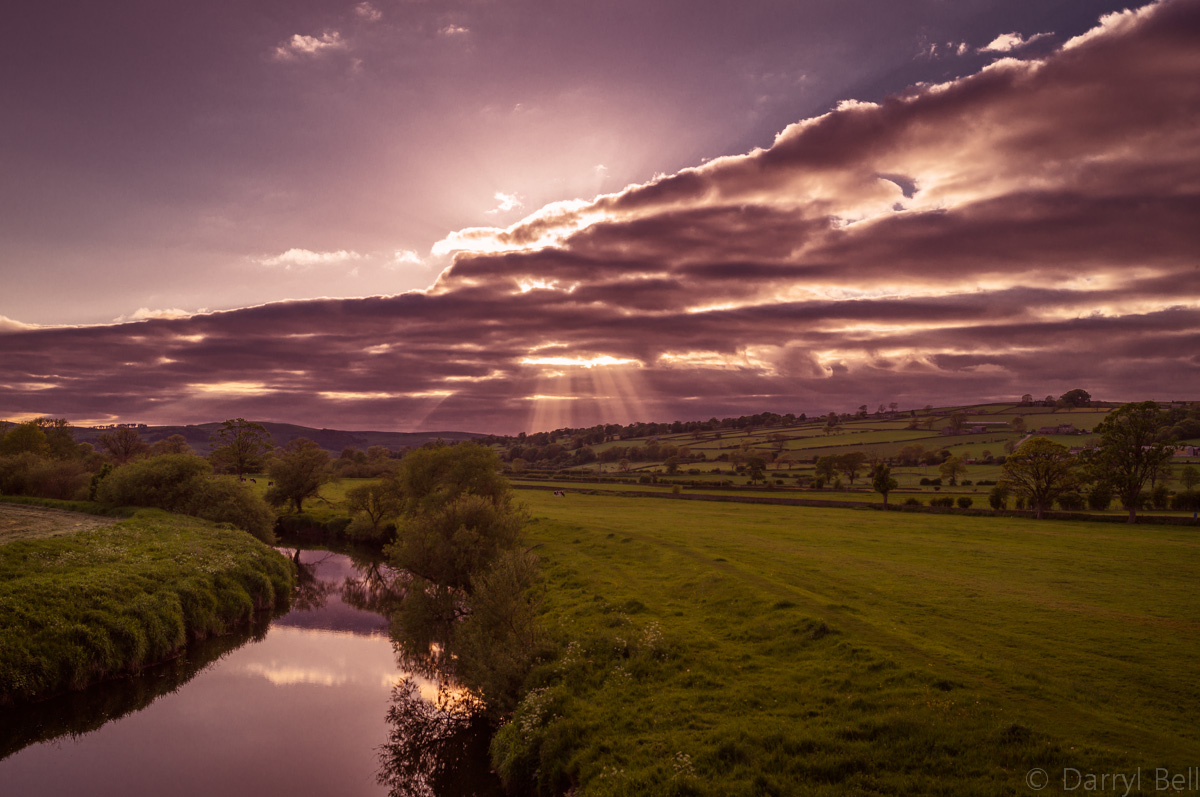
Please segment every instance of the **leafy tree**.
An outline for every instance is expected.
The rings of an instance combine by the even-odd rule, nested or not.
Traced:
[[[1091,395],[1086,390],[1080,389],[1073,389],[1063,394],[1060,398],[1060,402],[1065,406],[1078,408],[1091,406]]]
[[[1135,523],[1144,488],[1159,472],[1172,455],[1172,448],[1158,438],[1158,432],[1166,424],[1167,416],[1154,401],[1125,404],[1108,414],[1094,430],[1100,437],[1098,449],[1089,452],[1089,465],[1095,477],[1110,484],[1128,512],[1128,522]]]
[[[36,421],[30,421],[12,426],[0,441],[0,454],[11,455],[29,453],[41,456],[48,454],[50,450],[46,433]]]
[[[1024,433],[1026,430],[1026,422],[1022,416],[1016,416],[1010,421],[1010,425],[1013,431],[1019,433]]]
[[[913,466],[920,464],[926,454],[922,445],[914,443],[903,446],[896,455],[896,460],[900,465]]]
[[[355,518],[348,530],[349,536],[382,539],[386,522],[400,513],[403,503],[395,478],[384,478],[379,481],[352,488],[346,492],[347,506]]]
[[[837,456],[837,470],[844,475],[849,481],[850,485],[853,485],[855,480],[862,471],[868,460],[867,456],[864,452],[858,451],[854,451]]]
[[[898,487],[898,481],[892,477],[888,466],[881,464],[875,467],[873,478],[873,486],[874,490],[882,495],[883,499],[883,506],[886,508],[888,504],[888,496],[890,492]]]
[[[1200,471],[1195,466],[1189,465],[1181,469],[1179,480],[1186,490],[1190,492],[1197,484],[1200,484]]]
[[[526,514],[513,503],[511,489],[500,473],[500,460],[491,449],[472,443],[415,450],[403,459],[397,478],[403,507],[397,540],[386,550],[394,566],[409,580],[394,618],[405,663],[415,670],[453,676],[493,717],[510,711],[535,654],[539,634],[536,624],[537,593],[532,588],[537,576],[536,559],[518,546]]]
[[[819,457],[816,461],[814,469],[816,476],[826,482],[831,481],[837,469],[838,464],[835,456],[828,455]]]
[[[116,464],[124,464],[147,452],[150,447],[141,438],[135,429],[127,427],[120,427],[109,433],[102,433],[97,440],[101,447]]]
[[[1035,437],[1025,442],[1007,459],[1003,468],[1004,477],[1013,487],[1014,491],[1036,510],[1037,519],[1041,519],[1044,513],[1060,495],[1074,489],[1078,482],[1074,470],[1076,463],[1068,448],[1043,437]]]
[[[1092,486],[1087,495],[1087,503],[1089,508],[1095,511],[1104,511],[1109,507],[1113,499],[1113,492],[1111,487],[1105,482],[1098,482]]]
[[[45,432],[49,455],[57,459],[73,459],[80,456],[79,446],[74,439],[74,433],[67,420],[62,418],[53,418],[43,417],[33,421]]]
[[[664,462],[667,474],[673,475],[677,473],[679,469],[679,459],[676,455],[668,458]]]
[[[1002,481],[993,486],[989,493],[988,500],[991,507],[996,510],[1002,510],[1007,508],[1007,504],[1010,493],[1010,485],[1006,482]]]
[[[330,479],[330,455],[315,442],[304,438],[298,438],[289,442],[277,455],[268,472],[273,484],[266,493],[266,500],[276,507],[291,502],[296,512],[302,512],[303,502],[317,494],[322,486]]]
[[[947,478],[949,486],[956,486],[958,475],[966,475],[967,469],[961,457],[952,456],[940,464],[939,471],[943,478]]]
[[[764,478],[765,461],[759,457],[751,457],[748,461],[748,474],[751,485]]]
[[[212,438],[214,448],[210,456],[214,466],[223,471],[231,472],[240,478],[246,474],[258,472],[263,468],[266,454],[271,450],[271,436],[263,425],[240,418],[223,421],[221,428]]]
[[[174,434],[163,440],[159,440],[150,446],[149,452],[151,456],[159,456],[165,454],[195,454],[185,437],[179,434]]]
[[[414,450],[404,457],[396,477],[399,491],[403,498],[405,513],[412,516],[425,512],[438,510],[464,495],[481,496],[497,504],[508,501],[511,489],[501,472],[499,458],[492,449],[473,442],[466,442],[455,445],[433,445]]]

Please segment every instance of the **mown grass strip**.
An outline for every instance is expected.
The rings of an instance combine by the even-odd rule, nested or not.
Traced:
[[[21,540],[0,545],[0,705],[48,696],[162,661],[177,653],[188,641],[222,633],[249,620],[259,611],[286,604],[293,588],[293,570],[286,558],[244,532],[197,519],[144,509],[131,519],[105,528],[45,539]]]

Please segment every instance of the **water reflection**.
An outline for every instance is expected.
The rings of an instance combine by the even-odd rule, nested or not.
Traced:
[[[57,735],[59,739],[30,745],[0,762],[0,794],[178,795],[303,794],[384,795],[388,788],[378,782],[378,749],[390,737],[386,714],[391,694],[400,677],[385,618],[342,601],[340,593],[348,578],[357,582],[360,573],[348,557],[317,551],[301,551],[298,558],[312,580],[298,595],[294,609],[257,636],[226,637],[204,646],[191,647],[177,665],[149,670],[139,677],[107,683],[62,699],[0,713],[0,725],[10,749]]]
[[[298,564],[299,586],[290,612],[259,628],[190,646],[177,661],[43,703],[0,711],[0,795],[245,795],[282,794],[379,795],[499,795],[499,786],[487,768],[488,731],[459,713],[442,710],[457,693],[439,688],[435,681],[402,669],[383,611],[394,605],[398,575],[367,553],[349,555],[291,547],[281,550]]]

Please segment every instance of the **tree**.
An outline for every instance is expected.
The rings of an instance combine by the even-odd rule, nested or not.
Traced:
[[[346,492],[347,505],[354,519],[347,531],[351,536],[362,538],[382,539],[386,521],[400,514],[403,503],[396,480],[386,477],[378,481],[352,488]]]
[[[830,455],[819,457],[816,461],[814,469],[816,477],[826,482],[832,480],[837,468],[837,460],[835,456]]]
[[[1063,394],[1060,398],[1060,400],[1064,406],[1078,408],[1091,406],[1091,395],[1086,390],[1080,389],[1073,389]]]
[[[873,478],[873,488],[883,496],[883,506],[886,508],[888,504],[888,494],[898,487],[898,481],[891,476],[889,467],[885,465],[881,464],[875,467]]]
[[[1173,453],[1172,447],[1158,439],[1158,432],[1167,423],[1167,416],[1154,401],[1125,404],[1108,414],[1094,430],[1100,437],[1098,448],[1089,453],[1089,465],[1096,479],[1109,483],[1128,512],[1128,523],[1135,523],[1143,489],[1150,480],[1158,475]]]
[[[1025,442],[1006,460],[1003,470],[1005,480],[1011,484],[1015,492],[1029,503],[1036,511],[1036,518],[1041,519],[1045,510],[1049,508],[1059,496],[1075,488],[1078,482],[1074,471],[1076,463],[1068,448],[1043,437],[1035,437]]]
[[[291,441],[282,449],[277,452],[277,458],[268,471],[269,476],[273,483],[266,493],[266,500],[275,507],[291,502],[296,512],[302,512],[303,501],[316,495],[320,489],[330,478],[330,455],[314,442],[305,438],[298,438]]]
[[[679,468],[679,459],[677,456],[667,457],[664,463],[667,474],[673,475],[677,473]]]
[[[1010,487],[1007,482],[1001,481],[995,485],[989,493],[988,500],[991,507],[996,510],[1002,510],[1007,508],[1007,504],[1010,492]]]
[[[943,478],[947,479],[950,486],[956,485],[958,476],[963,475],[968,471],[961,457],[952,456],[940,464],[939,471]]]
[[[158,456],[166,454],[195,454],[184,436],[179,434],[169,436],[167,439],[160,440],[151,445],[149,452],[151,456]]]
[[[1022,416],[1016,416],[1010,421],[1010,425],[1014,432],[1023,433],[1026,431],[1026,422]]]
[[[751,484],[755,484],[764,477],[765,462],[761,457],[753,456],[748,459],[748,474]]]
[[[240,418],[223,421],[222,428],[211,438],[215,446],[211,455],[211,460],[218,469],[233,473],[240,478],[247,473],[259,472],[264,467],[265,455],[271,450],[271,436],[263,425]]]
[[[10,428],[0,441],[0,454],[7,455],[14,455],[24,453],[31,453],[41,456],[49,453],[49,446],[45,432],[35,420],[24,423],[18,424]]]
[[[1033,403],[1033,398],[1031,394],[1027,393],[1022,395],[1020,402],[1021,406],[1031,406]]]
[[[1195,466],[1189,465],[1182,468],[1179,478],[1185,489],[1190,492],[1200,481],[1200,471]]]
[[[127,427],[116,428],[112,433],[103,433],[96,440],[116,464],[126,464],[136,457],[148,451],[149,446],[141,440],[139,434],[135,429]]]
[[[859,451],[854,451],[837,456],[837,470],[846,476],[849,481],[850,485],[852,485],[866,464],[868,459],[866,453]]]

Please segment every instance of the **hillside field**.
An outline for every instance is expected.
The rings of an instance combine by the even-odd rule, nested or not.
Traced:
[[[534,691],[505,733],[539,749],[541,758],[531,763],[545,782],[582,785],[581,794],[1031,794],[1024,778],[1035,767],[1048,773],[1048,794],[1063,793],[1063,772],[1185,771],[1200,748],[1200,684],[1194,676],[1200,653],[1200,536],[1186,528],[679,501],[528,491],[520,493],[535,519],[527,529],[547,572],[544,613],[556,638],[570,641],[562,658],[534,673]]]

